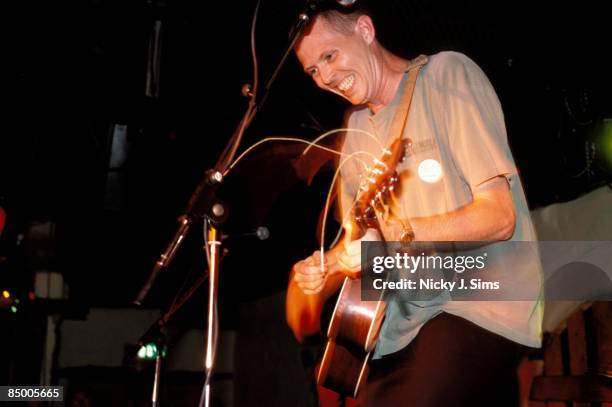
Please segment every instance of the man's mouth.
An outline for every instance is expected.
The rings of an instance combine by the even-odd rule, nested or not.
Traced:
[[[353,85],[355,81],[355,79],[354,75],[350,75],[344,79],[338,86],[338,89],[343,92],[345,92],[352,88]]]

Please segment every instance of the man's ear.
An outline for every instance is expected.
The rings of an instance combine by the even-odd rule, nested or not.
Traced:
[[[356,33],[362,37],[366,42],[366,43],[370,44],[374,41],[375,37],[375,29],[372,21],[370,17],[366,15],[360,15],[355,25],[355,29]]]

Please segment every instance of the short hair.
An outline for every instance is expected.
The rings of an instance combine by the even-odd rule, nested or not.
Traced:
[[[347,35],[351,35],[353,32],[355,24],[360,16],[365,14],[364,12],[359,10],[355,11],[347,12],[340,11],[336,9],[328,9],[330,10],[325,10],[319,13],[317,16],[323,19],[333,28],[340,33]]]
[[[355,9],[348,11],[340,9],[331,8],[333,9],[325,9],[317,13],[314,18],[321,18],[334,30],[339,33],[347,36],[353,34],[355,25],[360,16],[365,15],[370,15],[363,9]],[[297,41],[296,46],[300,42],[304,35],[308,34],[312,28],[313,24],[309,24],[301,34]],[[293,26],[289,34],[289,38],[291,38],[297,26]]]

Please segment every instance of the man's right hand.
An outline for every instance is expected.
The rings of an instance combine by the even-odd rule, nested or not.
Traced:
[[[380,234],[374,229],[368,229],[366,233],[361,239],[350,242],[346,245],[342,244],[325,253],[323,265],[321,263],[321,255],[320,251],[316,251],[309,257],[295,264],[293,268],[293,279],[302,292],[307,295],[314,295],[319,293],[324,289],[326,281],[332,276],[338,273],[342,273],[352,279],[359,278],[361,274],[361,241],[375,241],[380,240]]]
[[[337,261],[337,249],[333,248],[325,253],[323,266],[321,266],[321,255],[319,251],[315,252],[309,257],[297,263],[293,267],[287,293],[286,311],[287,323],[300,343],[307,336],[320,332],[320,323],[321,311],[325,302],[341,285],[344,276],[340,271]]]
[[[321,264],[321,255],[320,251],[315,251],[312,255],[294,265],[294,280],[303,293],[307,295],[312,295],[317,294],[322,291],[329,276],[337,272],[336,260],[334,254],[325,254],[323,264]]]

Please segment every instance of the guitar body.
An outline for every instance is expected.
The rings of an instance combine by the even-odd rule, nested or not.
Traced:
[[[361,386],[366,380],[368,372],[368,362],[370,353],[374,347],[384,317],[385,305],[382,297],[377,301],[361,301],[361,280],[345,278],[342,288],[337,301],[327,334],[328,339],[317,377],[317,383],[322,386],[344,395],[356,396]]]

